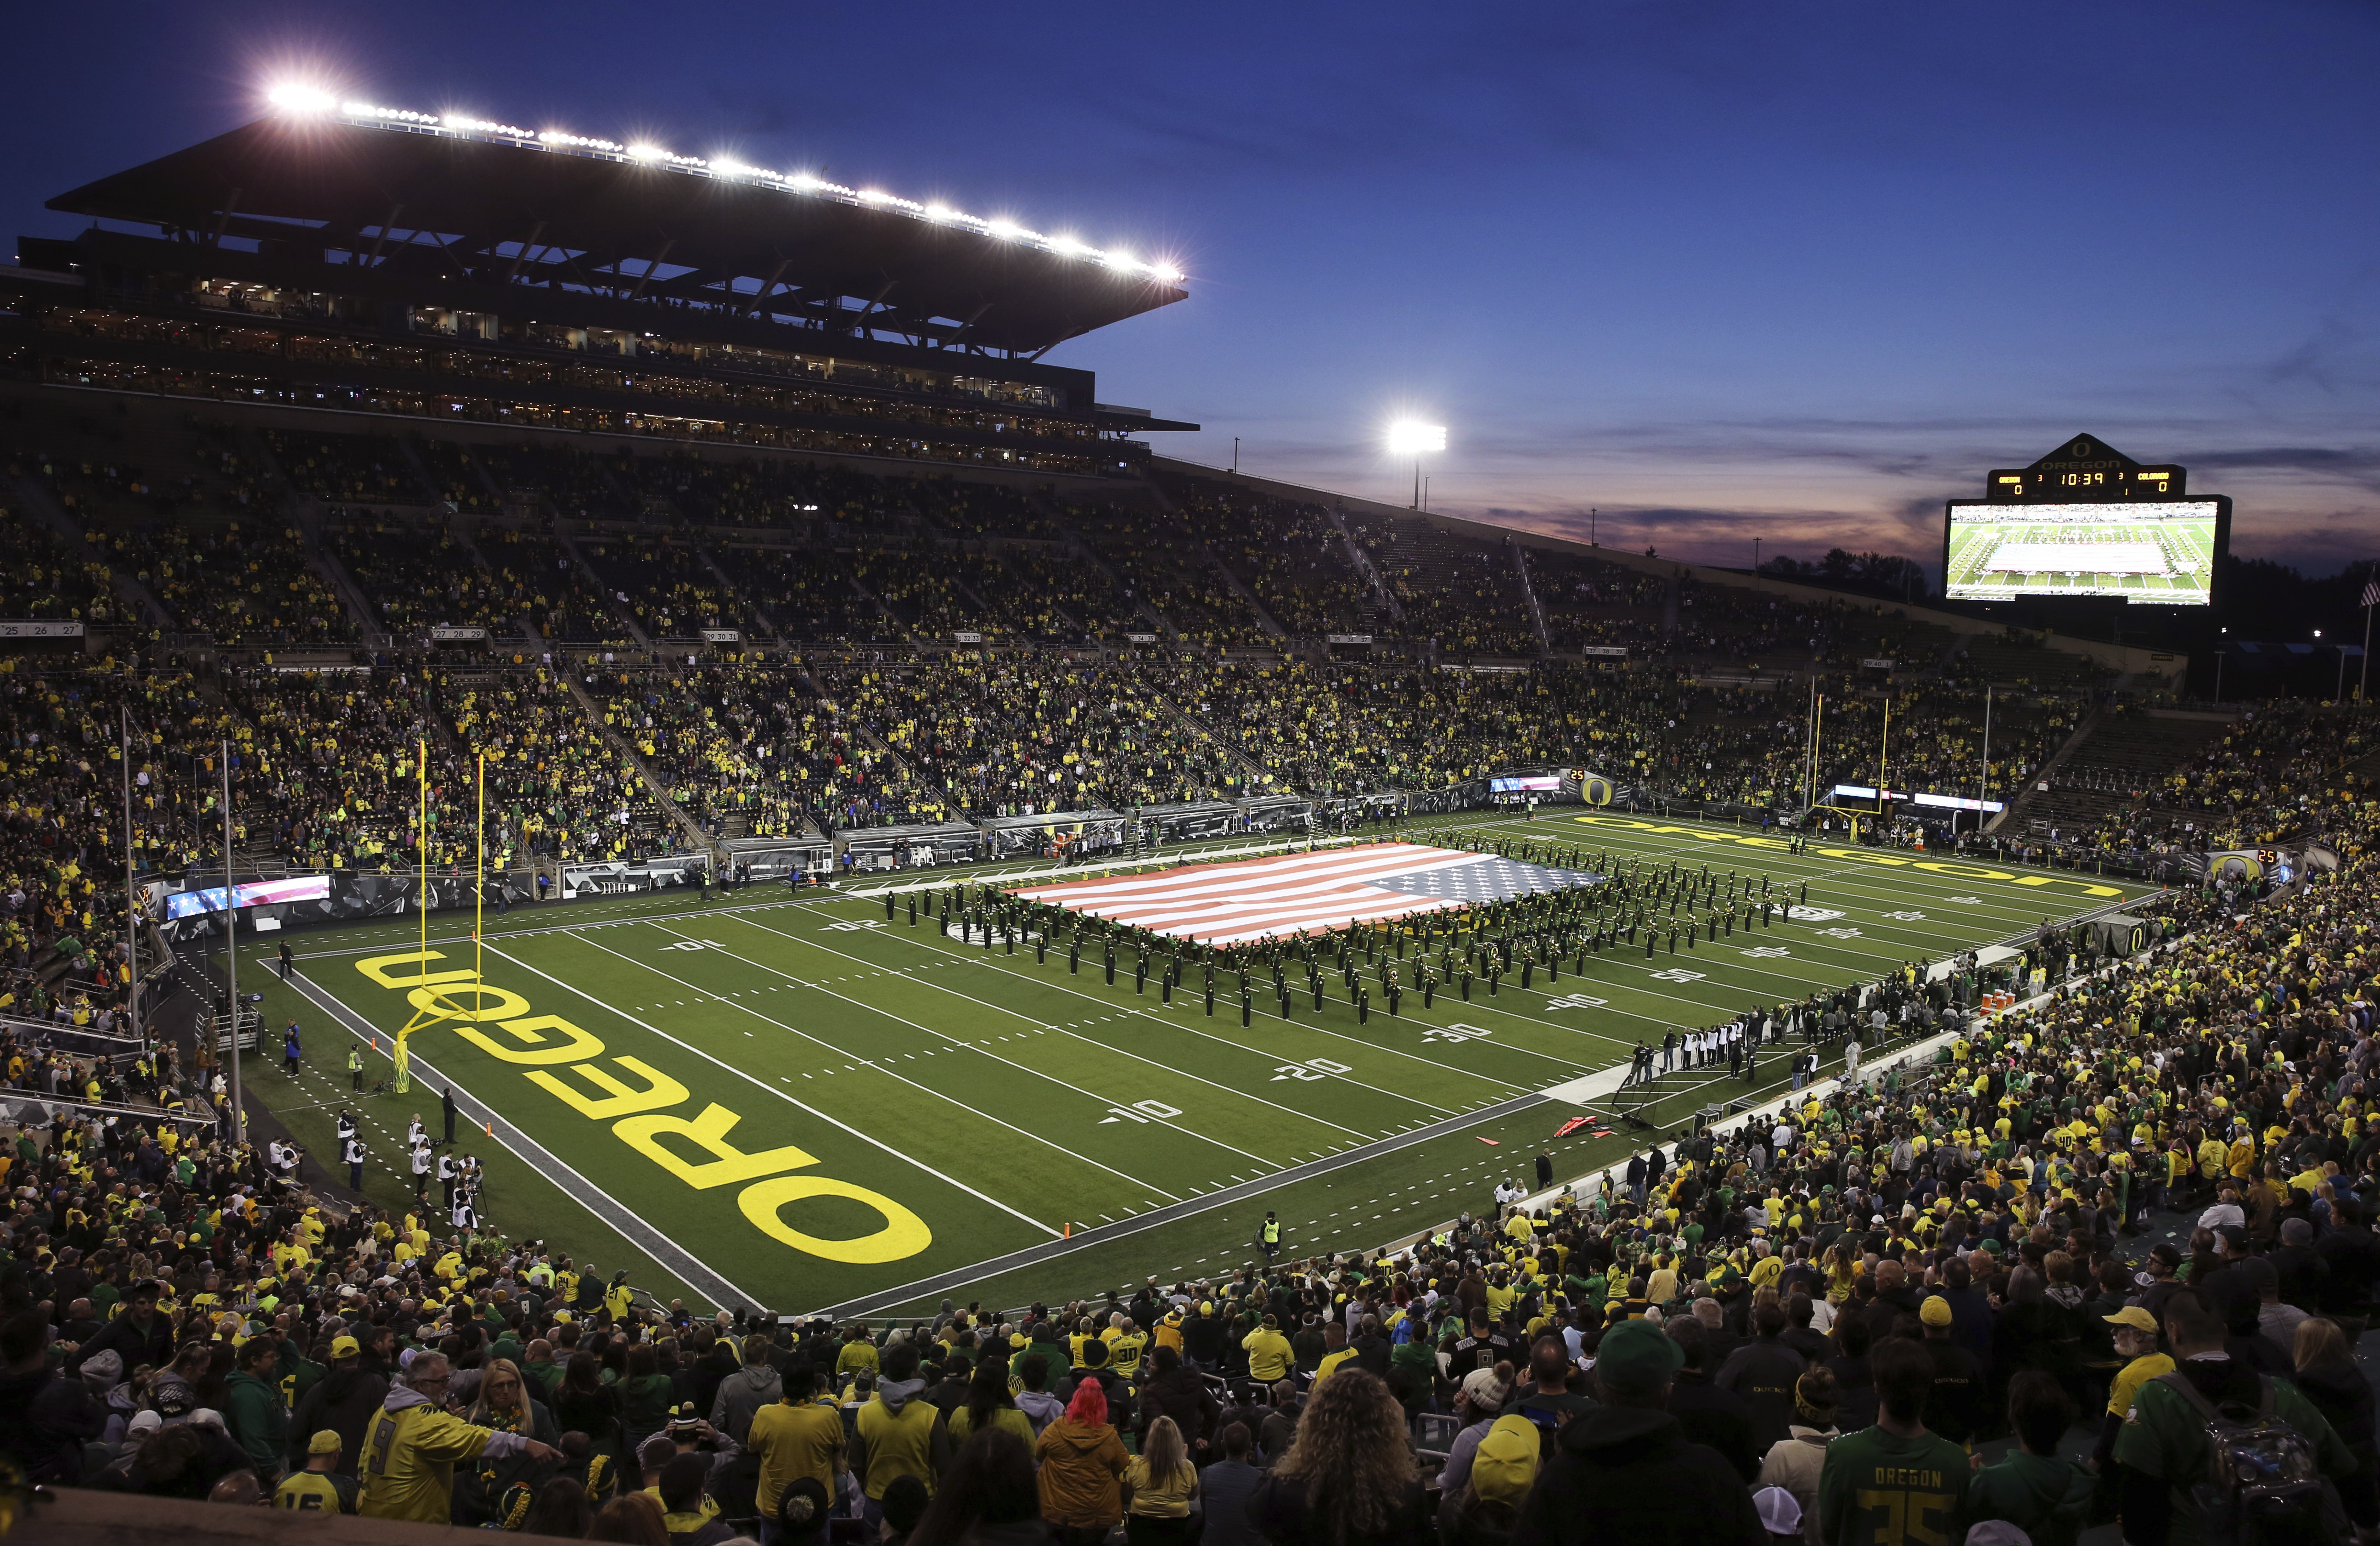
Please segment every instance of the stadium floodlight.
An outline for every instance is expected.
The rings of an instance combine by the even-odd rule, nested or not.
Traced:
[[[267,89],[266,100],[275,110],[293,116],[317,116],[330,113],[340,106],[338,99],[331,92],[300,82],[277,82]]]
[[[1419,510],[1422,490],[1421,459],[1424,456],[1445,452],[1448,433],[1445,427],[1408,420],[1392,422],[1388,431],[1388,450],[1391,456],[1415,457],[1415,480],[1412,508]]]
[[[282,82],[268,89],[267,98],[275,111],[296,116],[334,115],[358,127],[401,128],[455,136],[479,137],[551,151],[653,165],[725,180],[748,181],[783,191],[826,198],[868,208],[899,211],[919,219],[963,225],[1000,239],[1032,246],[1053,255],[1091,260],[1119,273],[1147,274],[1167,284],[1179,284],[1184,276],[1172,265],[1141,262],[1124,250],[1101,250],[1073,236],[1047,236],[1007,219],[986,219],[939,202],[922,203],[877,189],[860,189],[835,184],[809,172],[782,172],[748,165],[731,157],[682,156],[647,140],[626,143],[551,128],[536,131],[461,113],[426,114],[359,101],[341,101],[328,92],[296,82]]]

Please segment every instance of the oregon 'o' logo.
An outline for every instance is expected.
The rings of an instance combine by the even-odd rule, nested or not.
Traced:
[[[1584,803],[1592,806],[1609,806],[1613,800],[1613,788],[1609,779],[1599,776],[1591,775],[1581,781],[1581,797]]]
[[[2077,457],[2088,456],[2092,451],[2091,443],[2086,439],[2078,439],[2070,449],[2070,454]]]

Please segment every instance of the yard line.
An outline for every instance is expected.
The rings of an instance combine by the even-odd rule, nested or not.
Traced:
[[[1151,1185],[1139,1178],[1103,1163],[1051,1139],[1031,1132],[965,1102],[953,1096],[899,1074],[889,1066],[891,1055],[877,1059],[863,1057],[789,1023],[776,1019],[750,1007],[735,1004],[717,995],[712,995],[710,1001],[727,1008],[735,1009],[808,1041],[838,1055],[856,1058],[860,1064],[898,1081],[945,1102],[1010,1130],[1119,1177],[1142,1186]],[[616,958],[694,991],[704,992],[686,980],[679,979],[606,945],[589,940],[585,943]],[[856,1001],[820,987],[819,992],[865,1008]],[[893,1016],[886,1016],[901,1023],[913,1025],[913,1029],[926,1029]],[[1091,1091],[1076,1091],[1098,1100],[1105,1097],[1091,1096]],[[748,961],[742,961],[747,965],[759,965]],[[722,951],[718,954],[733,955]],[[1052,1083],[1063,1083],[1053,1079]]]
[[[976,1052],[1025,1072],[1094,1100],[1110,1101],[1117,1098],[1086,1090],[1041,1070],[1034,1069],[986,1051],[984,1046],[900,1016],[880,1005],[868,1004],[820,988],[820,992],[827,992],[829,996],[839,998],[862,1009],[926,1033],[944,1040],[949,1046]],[[1329,1126],[1344,1132],[1355,1132],[1359,1129],[1347,1128],[1337,1123],[1279,1104],[1245,1091],[1241,1091],[1158,1062],[1087,1038],[1075,1038],[1106,1050],[1117,1053],[1133,1060],[1148,1064],[1151,1066],[1164,1068],[1169,1072],[1237,1097],[1244,1097],[1278,1111],[1304,1117],[1323,1126]],[[1281,1168],[1282,1163],[1255,1154],[1171,1120],[1151,1116],[1152,1123],[1168,1126],[1232,1151],[1260,1163]],[[948,989],[938,983],[920,982],[921,986],[932,987],[938,991],[948,992],[995,1013],[1003,1014],[1014,1018],[1026,1020],[1038,1025],[1043,1022],[1033,1021],[1033,1017],[1014,1010]],[[775,971],[776,968],[734,952],[722,949],[715,953],[761,970]],[[815,946],[831,954],[841,954],[824,946]],[[786,936],[800,943],[809,943],[795,936]],[[758,1015],[757,1011],[748,1010],[747,1012]],[[1045,1026],[1044,1029],[1063,1029]],[[769,1021],[774,1025],[782,1022]],[[681,934],[681,938],[691,937]],[[759,1018],[768,1019],[764,1015]],[[1076,1151],[1069,1150],[1070,1154]],[[1415,1102],[1425,1104],[1430,1102]]]
[[[1360,1131],[1353,1126],[1347,1126],[1310,1113],[1303,1113],[1293,1105],[1281,1105],[1276,1101],[1269,1101],[1254,1091],[1247,1091],[1195,1075],[1189,1070],[1152,1058],[1146,1058],[1138,1053],[1109,1041],[1099,1041],[1097,1036],[1074,1036],[1074,1028],[1036,1018],[1021,1010],[1015,1010],[985,998],[976,998],[973,993],[966,993],[941,981],[929,981],[922,977],[913,977],[908,980],[929,989],[934,989],[940,993],[950,993],[951,998],[959,998],[997,1015],[1005,1015],[1013,1019],[1020,1019],[1053,1031],[1062,1031],[1075,1041],[1097,1048],[1105,1053],[1115,1053],[1123,1058],[1130,1058],[1135,1063],[1147,1063],[1151,1067],[1159,1067],[1184,1079],[1190,1079],[1239,1098],[1246,1098],[1258,1105],[1268,1105],[1280,1113],[1287,1113],[1294,1117],[1305,1117],[1311,1122],[1321,1122],[1322,1126],[1338,1126],[1339,1131]],[[765,924],[751,924],[766,934],[773,934],[810,951],[820,951],[828,956],[837,956],[844,960],[860,960],[856,956],[847,956],[830,945],[825,945],[813,939],[804,939],[798,934],[790,934],[783,929],[772,929]],[[1425,1101],[1417,1096],[1408,1096],[1401,1091],[1387,1091],[1375,1084],[1366,1084],[1360,1079],[1347,1079],[1347,1084],[1354,1084],[1358,1089],[1366,1089],[1396,1098],[1408,1105],[1427,1105],[1434,1110],[1447,1110],[1444,1105],[1439,1105],[1433,1101]],[[970,965],[974,960],[974,953],[962,953],[952,951],[952,965]],[[1101,1024],[1106,1019],[1123,1019],[1123,1015],[1100,1015],[1093,1019],[1087,1019],[1082,1024]],[[1025,977],[1020,971],[1013,975],[1021,981],[1041,981],[1038,977]],[[899,934],[890,934],[887,939],[903,939]],[[738,922],[752,922],[752,919],[738,919]],[[936,962],[926,962],[927,968]],[[1002,1036],[1002,1041],[1007,1041],[1007,1036]],[[935,1034],[945,1034],[945,1031],[935,1031]],[[1228,1043],[1228,1046],[1238,1046],[1238,1043]],[[923,941],[917,941],[917,945],[923,945]],[[900,1019],[895,1014],[892,1019]],[[901,1022],[907,1025],[913,1022]]]
[[[941,937],[937,935],[929,939],[921,935],[912,942],[916,948],[936,951],[952,958],[953,964],[966,963],[985,965],[1018,981],[1036,983],[1069,996],[1104,1006],[1106,1001],[1086,992],[1067,987],[1062,982],[1050,981],[1038,977],[1029,977],[1020,970],[1000,967],[998,956],[987,955],[983,961],[977,963],[974,952],[965,952],[934,943]],[[1270,1057],[1278,1055],[1199,1030],[1194,1026],[1180,1026],[1157,1015],[1155,1011],[1143,1008],[1132,1008],[1116,1017],[1135,1016],[1150,1018],[1170,1029],[1183,1030],[1192,1035],[1217,1041],[1225,1046],[1240,1052],[1260,1057]],[[1390,1097],[1402,1103],[1422,1105],[1439,1111],[1449,1111],[1454,1109],[1412,1094],[1346,1077],[1334,1075],[1330,1077],[1360,1088]],[[1501,1082],[1470,1070],[1465,1070],[1375,1043],[1363,1042],[1369,1050],[1389,1052],[1396,1055],[1408,1057],[1429,1065],[1463,1075],[1467,1078],[1483,1080],[1493,1083]],[[747,919],[749,925],[811,948],[837,955],[843,954],[828,946],[795,934]],[[1127,1050],[1094,1038],[1077,1037],[1074,1039],[1137,1058],[1138,1054],[1132,1053]],[[1291,1022],[1309,1029],[1320,1030],[1340,1040],[1354,1041],[1359,1039],[1345,1037],[1303,1021]],[[930,984],[973,1003],[982,1004],[986,1002],[946,987],[940,983]],[[1342,1131],[1354,1133],[1358,1131],[1333,1122],[1325,1124],[1338,1128]],[[1151,1059],[1138,1058],[1160,1066],[1172,1067]],[[887,937],[898,939],[904,936],[893,934]],[[1266,1100],[1265,1104],[1271,1105],[1276,1104]],[[1028,1020],[1031,1016],[1018,1016]]]
[[[1063,1238],[1062,1232],[894,1148],[878,1138],[766,1084],[759,1078],[665,1031],[620,1009],[489,943],[484,944],[488,952],[552,983],[597,1006],[689,1052],[726,1072],[827,1123],[941,1181],[980,1199],[1055,1238]]]

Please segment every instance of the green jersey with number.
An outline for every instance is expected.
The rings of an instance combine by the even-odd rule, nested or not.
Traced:
[[[1818,1492],[1822,1538],[1828,1546],[1954,1546],[1964,1538],[1966,1497],[1970,1473],[1968,1455],[1962,1447],[1931,1431],[1916,1438],[1900,1437],[1876,1426],[1836,1439],[1826,1450]]]

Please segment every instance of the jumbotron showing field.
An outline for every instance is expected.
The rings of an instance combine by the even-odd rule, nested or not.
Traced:
[[[1954,501],[1949,507],[1945,594],[1950,600],[2001,601],[2030,597],[2106,597],[2149,604],[2209,605],[2217,545],[2218,502],[2211,499],[2160,503],[2018,505]]]

